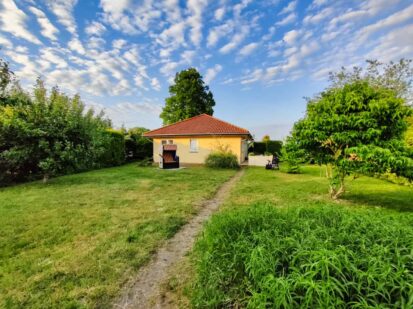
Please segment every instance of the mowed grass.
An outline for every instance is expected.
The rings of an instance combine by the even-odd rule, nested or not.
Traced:
[[[412,308],[413,302],[413,189],[366,177],[346,181],[348,191],[339,202],[332,201],[328,196],[324,171],[317,167],[304,167],[304,174],[293,175],[256,168],[249,168],[234,190],[222,210],[211,219],[197,243],[191,260],[195,275],[188,279],[186,285],[174,287],[178,294],[176,300],[187,295],[192,299],[192,306],[199,308],[339,308],[351,307],[356,308],[376,307],[392,308]]]
[[[105,169],[51,179],[48,184],[36,182],[0,189],[0,308],[101,308],[108,307],[123,285],[143,265],[162,242],[173,235],[197,210],[202,200],[213,195],[219,186],[236,172],[228,170],[222,171],[197,167],[173,171],[168,171],[150,167],[141,167],[131,164],[120,167]]]

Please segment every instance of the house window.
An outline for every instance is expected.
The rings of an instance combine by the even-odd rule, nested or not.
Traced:
[[[190,139],[190,152],[198,152],[198,140],[196,139]]]
[[[167,143],[167,141],[166,140],[162,140],[161,143],[162,145],[166,145]]]
[[[168,144],[172,145],[173,144],[173,140],[168,140]]]

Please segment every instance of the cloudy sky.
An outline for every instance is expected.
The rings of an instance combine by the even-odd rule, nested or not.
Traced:
[[[33,85],[37,76],[41,76],[49,86],[57,85],[68,94],[79,93],[85,103],[99,110],[103,108],[116,126],[141,126],[155,128],[161,125],[159,114],[168,94],[168,87],[177,71],[193,66],[199,70],[214,94],[216,102],[215,116],[249,129],[258,139],[265,133],[274,138],[284,138],[291,126],[305,111],[305,97],[314,95],[325,87],[329,71],[345,66],[361,65],[365,59],[396,60],[402,57],[413,58],[413,3],[409,0],[368,0],[364,1],[336,0],[259,0],[187,0],[0,0],[0,57],[9,61],[14,72],[26,87]]]

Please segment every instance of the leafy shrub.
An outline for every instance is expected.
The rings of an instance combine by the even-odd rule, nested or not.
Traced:
[[[296,174],[301,173],[300,164],[301,162],[302,164],[303,151],[299,149],[297,143],[293,140],[291,138],[287,138],[287,142],[284,146],[281,151],[282,157],[282,161],[287,164],[286,165],[286,172],[292,174]]]
[[[204,233],[195,246],[195,256],[197,276],[192,299],[194,307],[211,308],[281,308],[394,307],[413,307],[413,265],[411,255],[411,245],[413,241],[413,215],[393,213],[377,210],[346,209],[341,207],[281,208],[260,204],[215,215],[207,225]]]
[[[238,160],[236,155],[231,152],[228,145],[218,145],[217,150],[213,152],[208,155],[205,161],[205,165],[208,167],[213,168],[227,168],[234,169],[239,168]]]
[[[34,88],[33,94],[26,93],[17,85],[11,85],[1,91],[0,102],[0,186],[43,177],[46,181],[50,176],[67,174],[105,166],[118,165],[124,161],[124,143],[122,134],[107,132],[111,125],[110,120],[104,118],[102,113],[97,115],[91,110],[86,109],[79,96],[69,97],[55,87],[48,93],[42,81],[38,80]]]
[[[107,129],[105,132],[106,137],[107,137],[105,142],[104,149],[103,157],[101,158],[101,162],[106,166],[112,166],[121,165],[125,160],[125,143],[124,134],[120,131],[112,129]]]
[[[267,152],[271,154],[280,154],[281,152],[282,145],[283,145],[282,141],[273,141],[271,140],[267,142],[254,142],[250,148],[249,147],[249,151],[253,152],[256,154],[264,154]]]
[[[152,157],[153,153],[153,145],[151,141],[147,138],[142,136],[142,134],[150,130],[140,127],[136,127],[138,128],[133,128],[128,130],[125,139],[125,150],[127,157],[128,161],[141,160],[147,158]]]

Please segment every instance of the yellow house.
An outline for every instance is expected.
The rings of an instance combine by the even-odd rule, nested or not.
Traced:
[[[160,159],[159,153],[163,145],[176,145],[176,153],[181,164],[203,164],[206,158],[211,152],[216,151],[224,147],[236,155],[240,164],[244,162],[248,155],[248,140],[252,139],[251,135],[249,131],[206,114],[202,114],[197,116],[144,133],[144,136],[153,139],[153,159],[155,163],[159,163]]]

